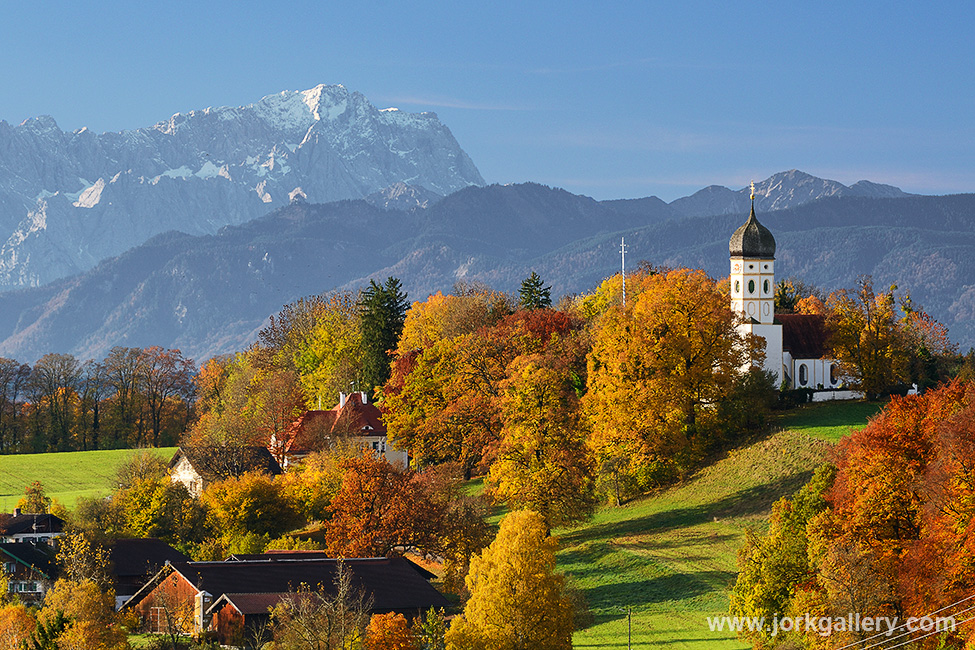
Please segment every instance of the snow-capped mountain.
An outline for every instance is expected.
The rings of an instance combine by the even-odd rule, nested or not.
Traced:
[[[435,113],[407,113],[394,108],[377,109],[362,95],[340,86],[320,85],[307,91],[272,94],[248,106],[212,108],[176,115],[153,126],[132,131],[96,134],[84,128],[67,134],[47,115],[13,126],[0,120],[0,287],[37,285],[90,268],[102,259],[138,245],[157,234],[173,229],[192,234],[214,233],[224,225],[243,223],[300,198],[314,203],[365,197],[399,183],[419,188],[426,196],[441,196],[484,182],[476,167]]]
[[[909,196],[897,187],[865,181],[860,181],[849,186],[835,181],[816,177],[794,169],[789,171],[779,172],[764,180],[755,184],[756,210],[763,212],[793,208],[820,199],[833,196],[876,198],[899,198]],[[750,208],[750,186],[736,191],[723,186],[713,185],[700,190],[692,195],[678,199],[670,203],[677,214],[684,216],[713,216],[746,213]]]

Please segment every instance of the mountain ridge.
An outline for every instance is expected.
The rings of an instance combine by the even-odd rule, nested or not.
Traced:
[[[500,290],[513,291],[529,272],[536,269],[557,294],[587,291],[619,269],[619,238],[625,235],[631,260],[645,259],[656,265],[701,267],[716,278],[728,275],[728,239],[746,213],[679,218],[660,200],[598,201],[534,183],[465,188],[426,208],[385,209],[361,200],[316,204],[297,201],[260,218],[206,235],[164,234],[85,273],[41,287],[0,294],[0,355],[31,359],[51,351],[68,351],[85,358],[97,357],[113,345],[178,347],[196,359],[240,349],[250,343],[266,318],[297,297],[334,289],[358,289],[372,278],[399,277],[413,299],[423,300],[430,292],[448,291],[457,280],[484,282]],[[828,289],[852,286],[858,273],[871,273],[880,287],[894,282],[951,329],[952,339],[966,347],[975,341],[975,194],[940,197],[910,196],[880,199],[854,196],[833,196],[757,216],[777,238],[777,277],[794,275]]]
[[[361,198],[397,183],[408,183],[438,197],[484,181],[474,164],[434,113],[408,113],[394,109],[377,109],[362,95],[340,86],[320,85],[305,91],[283,91],[246,106],[209,108],[175,115],[154,125],[136,130],[96,134],[87,129],[64,133],[50,116],[33,117],[14,127],[0,120],[0,286],[35,286],[91,268],[102,259],[136,246],[158,233],[173,229],[193,234],[213,233],[223,225],[249,221],[298,197],[315,202]]]

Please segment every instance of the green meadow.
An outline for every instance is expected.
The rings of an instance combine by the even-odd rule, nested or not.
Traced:
[[[595,622],[574,634],[574,648],[626,648],[628,643],[627,610],[631,610],[633,648],[662,647],[677,649],[748,648],[730,632],[710,631],[707,617],[727,615],[729,593],[736,577],[736,555],[748,528],[764,529],[772,504],[782,496],[790,495],[809,480],[814,468],[825,460],[838,437],[863,426],[880,408],[880,404],[840,403],[807,405],[780,418],[777,431],[760,440],[731,451],[684,482],[658,494],[633,501],[620,507],[602,507],[585,526],[555,531],[560,540],[559,565],[585,595]]]
[[[627,610],[631,611],[632,648],[665,646],[677,650],[747,647],[730,632],[710,631],[707,617],[724,616],[728,610],[728,597],[736,575],[736,555],[747,529],[764,529],[772,504],[780,497],[792,494],[807,481],[815,467],[826,459],[837,440],[854,428],[860,428],[881,409],[882,404],[847,402],[812,404],[776,416],[773,433],[727,453],[683,482],[659,493],[632,501],[620,507],[601,507],[586,525],[555,531],[560,541],[559,566],[586,597],[594,622],[574,634],[575,648],[627,648]],[[112,450],[72,453],[0,456],[0,511],[11,512],[30,480],[41,480],[48,494],[71,508],[79,497],[107,496],[112,490],[116,469],[136,450]],[[175,452],[175,447],[153,450],[168,460]],[[479,479],[466,487],[474,493],[484,489]],[[497,507],[490,515],[495,524],[505,511]]]
[[[25,487],[34,480],[40,480],[48,496],[56,499],[67,507],[72,508],[79,497],[104,497],[111,493],[117,468],[139,450],[100,450],[96,451],[13,455],[0,456],[0,512],[11,512],[19,499],[23,496]],[[168,460],[174,455],[176,448],[161,448],[149,450]]]

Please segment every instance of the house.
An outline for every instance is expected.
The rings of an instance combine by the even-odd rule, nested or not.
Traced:
[[[313,452],[327,449],[338,440],[346,440],[363,449],[370,449],[378,456],[386,458],[391,464],[405,469],[409,464],[408,453],[391,445],[387,438],[387,432],[380,409],[370,403],[366,392],[355,392],[348,395],[340,393],[338,404],[330,410],[316,410],[306,411],[279,437],[273,437],[268,448],[285,469]]]
[[[137,613],[149,633],[167,631],[167,621],[181,620],[185,632],[217,631],[221,644],[233,640],[233,636],[268,623],[270,609],[286,598],[292,597],[303,584],[318,594],[332,594],[340,562],[350,572],[353,587],[362,589],[371,602],[370,613],[398,612],[411,617],[432,608],[448,607],[450,603],[427,581],[433,575],[403,557],[350,559],[280,559],[265,555],[256,559],[236,560],[220,562],[177,562],[167,565],[124,605],[123,609]]]
[[[751,212],[746,222],[734,232],[729,242],[731,270],[729,278],[732,310],[738,312],[743,318],[741,332],[757,335],[766,342],[764,369],[774,375],[777,388],[786,385],[797,388],[810,388],[816,390],[814,401],[833,399],[852,399],[860,395],[843,389],[844,379],[841,375],[837,361],[827,357],[825,319],[821,316],[801,314],[776,314],[774,304],[776,243],[771,231],[759,222],[755,215],[753,186]]]
[[[180,447],[174,455],[169,466],[171,479],[184,485],[193,497],[198,498],[209,483],[232,476],[239,476],[247,472],[257,471],[272,475],[278,475],[282,473],[281,467],[265,447],[257,446],[245,446],[241,447]]]
[[[118,609],[168,563],[179,562],[187,562],[191,559],[162,540],[152,538],[143,539],[118,539],[110,544],[109,551],[116,594],[116,609]]]
[[[9,543],[32,542],[49,543],[57,537],[63,534],[64,520],[54,515],[43,513],[38,514],[30,513],[22,513],[20,508],[16,508],[14,513],[0,513],[0,543]]]
[[[0,567],[7,576],[9,593],[17,595],[20,599],[29,604],[39,604],[56,579],[56,553],[50,544],[30,541],[0,543]]]

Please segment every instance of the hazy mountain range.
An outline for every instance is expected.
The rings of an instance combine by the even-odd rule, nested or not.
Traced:
[[[325,204],[295,203],[245,224],[225,227],[216,235],[163,234],[115,258],[105,260],[86,273],[39,287],[0,294],[0,355],[31,361],[47,351],[70,351],[83,358],[98,357],[113,345],[178,347],[197,358],[244,348],[269,316],[293,298],[336,288],[359,288],[371,277],[398,276],[414,300],[451,287],[458,280],[480,280],[502,290],[514,290],[531,270],[537,270],[558,295],[588,290],[619,269],[619,241],[625,235],[631,261],[700,267],[719,278],[728,274],[728,238],[747,216],[743,212],[691,217],[675,215],[673,206],[656,199],[600,201],[531,183],[465,188],[425,208],[388,209],[375,205],[382,197]],[[829,289],[852,285],[858,274],[872,273],[879,288],[895,283],[951,329],[952,338],[967,350],[975,341],[975,195],[870,198],[835,194],[758,216],[776,235],[778,277],[793,275]],[[779,174],[759,186],[782,180]]]
[[[339,86],[318,86],[307,91],[272,94],[249,106],[212,108],[175,115],[148,128],[97,135],[86,128],[65,134],[48,115],[12,126],[0,120],[0,287],[34,286],[88,269],[106,257],[118,254],[164,231],[177,230],[191,234],[215,233],[223,225],[243,223],[299,198],[315,202],[362,198],[397,183],[407,183],[437,198],[483,181],[477,169],[436,115],[375,108],[360,94]]]
[[[377,109],[362,96],[339,86],[321,86],[302,92],[283,92],[239,108],[213,108],[176,115],[151,127],[118,133],[64,132],[47,116],[13,127],[0,120],[0,286],[12,289],[0,294],[0,354],[29,362],[48,352],[71,352],[82,358],[99,357],[114,345],[178,347],[196,358],[242,349],[269,316],[297,297],[340,288],[360,288],[371,278],[398,276],[414,300],[451,287],[457,280],[477,280],[511,292],[532,269],[538,271],[558,295],[589,290],[619,269],[619,238],[626,236],[630,260],[700,267],[717,277],[728,275],[728,238],[748,213],[750,190],[711,186],[669,203],[656,198],[601,201],[532,183],[485,186],[474,164],[436,115]],[[791,170],[756,183],[756,210],[778,239],[778,277],[796,276],[829,289],[852,286],[858,274],[872,274],[879,288],[895,283],[946,325],[964,350],[975,342],[975,195],[929,197],[909,195],[894,187],[862,180],[850,186]]]

